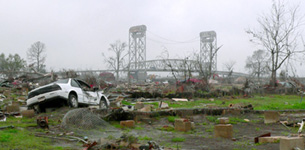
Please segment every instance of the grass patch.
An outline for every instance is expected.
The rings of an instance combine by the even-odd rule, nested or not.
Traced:
[[[15,149],[25,149],[23,148],[30,149],[44,149],[49,150],[56,149],[54,150],[64,149],[60,147],[55,147],[51,145],[52,140],[48,139],[34,136],[31,132],[26,130],[10,129],[6,129],[4,130],[0,130],[0,147],[4,148]]]
[[[232,124],[243,123],[247,123],[243,118],[231,117],[229,119],[229,123]]]
[[[174,108],[201,108],[205,107],[206,104],[213,104],[216,106],[223,107],[227,107],[229,103],[230,104],[234,104],[247,105],[252,104],[254,110],[276,110],[297,109],[304,109],[305,107],[305,99],[301,104],[300,101],[300,96],[296,95],[267,95],[263,97],[258,95],[256,95],[250,98],[241,98],[231,99],[225,100],[225,104],[223,99],[219,99],[215,98],[213,102],[207,99],[201,99],[194,101],[182,102],[178,102],[164,101],[169,104],[169,107]]]
[[[123,100],[122,103],[122,105],[135,105],[133,104],[132,103],[125,100]]]
[[[138,126],[134,127],[135,130],[143,130],[145,128]]]
[[[206,119],[210,122],[218,123],[217,122],[219,121],[217,116],[206,116]]]
[[[169,122],[175,122],[175,119],[179,119],[181,117],[175,116],[168,116],[167,118]]]
[[[206,132],[213,132],[214,130],[214,126],[212,126],[210,127],[205,129]]]
[[[176,138],[172,138],[171,141],[174,142],[184,142],[185,140],[185,138],[181,137],[174,137]]]
[[[145,136],[143,137],[142,138],[141,136],[137,138],[140,140],[145,140],[149,141],[153,139],[150,137]]]

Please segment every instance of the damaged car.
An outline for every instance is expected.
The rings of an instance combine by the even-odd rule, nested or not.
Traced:
[[[28,109],[33,109],[38,112],[43,111],[44,108],[48,107],[52,107],[53,105],[66,104],[71,107],[77,108],[81,105],[89,106],[90,105],[99,105],[99,108],[108,108],[110,103],[106,95],[103,94],[102,91],[99,91],[98,88],[91,88],[88,84],[81,80],[72,78],[62,79],[44,86],[35,89],[29,92],[28,95],[27,101],[26,101]]]

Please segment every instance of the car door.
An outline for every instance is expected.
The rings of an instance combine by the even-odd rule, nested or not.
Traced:
[[[81,87],[77,81],[73,79],[71,79],[71,84],[70,82],[71,88],[71,90],[75,91],[77,93],[78,97],[78,102],[80,103],[84,103],[86,101],[84,97],[84,93]]]
[[[75,79],[80,86],[82,90],[83,94],[84,102],[86,104],[91,104],[91,103],[94,98],[95,97],[96,97],[91,90],[91,87],[86,83],[80,80],[76,79]]]

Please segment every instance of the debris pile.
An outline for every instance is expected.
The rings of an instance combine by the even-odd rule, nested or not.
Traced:
[[[101,127],[106,128],[111,126],[105,121],[92,112],[88,109],[84,108],[78,108],[80,109],[69,110],[71,111],[67,112],[63,118],[61,125],[61,127],[66,129],[69,128],[73,128],[90,129],[96,129]]]

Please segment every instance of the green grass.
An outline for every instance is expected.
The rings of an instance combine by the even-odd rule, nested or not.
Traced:
[[[248,123],[242,118],[234,117],[230,117],[229,119],[229,123],[231,124],[244,123]]]
[[[181,137],[174,137],[176,138],[172,138],[171,141],[174,142],[184,142],[185,140],[185,138]]]
[[[52,146],[52,142],[51,139],[39,137],[36,137],[33,133],[33,131],[30,131],[26,129],[27,127],[36,125],[37,127],[35,119],[20,118],[8,117],[6,122],[1,122],[0,126],[5,126],[12,125],[16,128],[10,128],[0,130],[0,147],[2,148],[15,149],[25,149],[23,148],[37,150],[43,149],[48,150],[53,150],[53,149],[57,150],[64,149],[61,147],[56,147]],[[40,131],[38,128],[35,132]]]
[[[143,137],[142,138],[141,136],[137,138],[140,140],[145,140],[149,141],[153,139],[150,137],[145,136]]]
[[[267,95],[263,97],[258,95],[253,96],[255,97],[249,98],[245,98],[227,99],[227,100],[215,98],[213,102],[207,99],[200,99],[195,101],[183,102],[176,102],[166,101],[169,105],[169,107],[174,108],[186,108],[203,107],[207,104],[213,104],[220,107],[228,107],[229,104],[250,105],[251,103],[254,108],[254,110],[276,110],[297,109],[304,109],[305,107],[305,97],[301,104],[300,101],[300,96],[296,95]]]
[[[209,122],[218,123],[219,120],[217,119],[220,117],[216,116],[206,116],[206,118]]]
[[[167,117],[169,122],[175,122],[175,119],[181,118],[177,116],[169,116]]]
[[[130,102],[123,100],[122,103],[122,105],[135,105]]]

